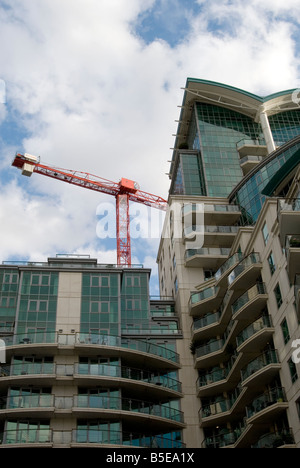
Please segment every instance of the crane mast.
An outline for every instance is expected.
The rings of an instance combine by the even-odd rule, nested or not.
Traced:
[[[122,178],[119,183],[114,182],[88,173],[54,167],[47,165],[41,164],[38,158],[27,153],[23,154],[17,153],[11,165],[21,170],[23,175],[29,177],[34,173],[36,173],[80,187],[99,192],[114,196],[116,199],[116,215],[117,263],[121,266],[131,266],[131,250],[130,227],[129,202],[131,201],[165,211],[167,207],[167,201],[160,197],[146,192],[141,191],[137,183],[129,179]]]

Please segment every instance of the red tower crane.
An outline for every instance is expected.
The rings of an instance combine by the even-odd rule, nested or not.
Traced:
[[[116,234],[117,240],[117,264],[131,266],[131,249],[130,230],[129,201],[136,202],[165,211],[167,207],[167,203],[163,198],[141,191],[137,183],[128,179],[122,178],[120,182],[116,183],[88,173],[58,168],[40,164],[39,158],[26,153],[24,154],[17,153],[12,163],[12,166],[19,168],[25,176],[29,177],[34,173],[36,173],[81,187],[92,190],[112,195],[116,198],[116,206],[117,230]]]

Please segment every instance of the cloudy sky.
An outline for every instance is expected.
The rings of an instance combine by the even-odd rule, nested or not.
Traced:
[[[300,0],[148,0],[0,0],[0,260],[30,260],[43,261],[57,253],[90,254],[101,263],[116,263],[116,239],[100,239],[101,209],[115,202],[111,197],[77,188],[36,174],[28,180],[10,165],[16,151],[38,155],[45,164],[92,173],[117,182],[123,177],[138,181],[142,190],[167,198],[169,186],[168,171],[179,111],[187,76],[222,82],[262,96],[299,86]],[[155,290],[157,270],[155,262],[159,236],[153,234],[151,239],[146,237],[134,239],[132,248],[133,260],[153,269],[153,294]],[[159,223],[157,215],[151,212],[148,223]],[[133,205],[131,214],[139,218],[139,205]],[[149,226],[152,234],[158,230]]]

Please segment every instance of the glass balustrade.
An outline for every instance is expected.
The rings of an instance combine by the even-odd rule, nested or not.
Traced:
[[[249,377],[265,367],[271,364],[278,364],[279,362],[278,355],[276,350],[268,350],[250,362],[245,369],[242,369],[241,373],[242,381],[246,380]]]
[[[198,303],[202,301],[213,297],[216,296],[219,290],[219,288],[213,287],[209,287],[199,292],[193,293],[191,294],[190,299],[190,304],[193,305]]]
[[[233,315],[235,314],[243,307],[248,303],[254,299],[259,295],[263,295],[266,294],[266,290],[265,285],[264,283],[257,283],[245,293],[238,298],[232,305],[232,311]]]
[[[287,402],[286,397],[284,389],[280,387],[276,387],[268,391],[254,399],[251,404],[246,407],[247,418],[250,418],[261,411],[277,403]]]
[[[242,345],[245,341],[260,331],[266,328],[270,328],[273,326],[272,323],[272,319],[270,315],[264,315],[250,325],[240,333],[237,337],[237,344],[238,346]]]
[[[232,271],[228,277],[228,284],[230,285],[246,270],[253,265],[260,264],[261,262],[260,256],[259,253],[252,253],[248,256],[238,264],[236,268]]]
[[[206,327],[210,325],[218,323],[219,319],[220,319],[221,315],[220,311],[217,312],[208,314],[199,319],[194,320],[192,327],[193,330],[196,331]]]

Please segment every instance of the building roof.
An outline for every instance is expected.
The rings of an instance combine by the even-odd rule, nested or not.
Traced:
[[[250,117],[258,123],[259,117],[261,112],[265,111],[269,116],[278,113],[294,109],[299,109],[297,88],[283,91],[264,97],[259,96],[238,88],[221,83],[205,80],[192,78],[188,78],[184,89],[184,95],[178,127],[176,135],[173,158],[173,163],[179,146],[186,142],[190,122],[195,101],[196,102],[208,103],[239,112]],[[172,163],[170,172],[172,172]]]

